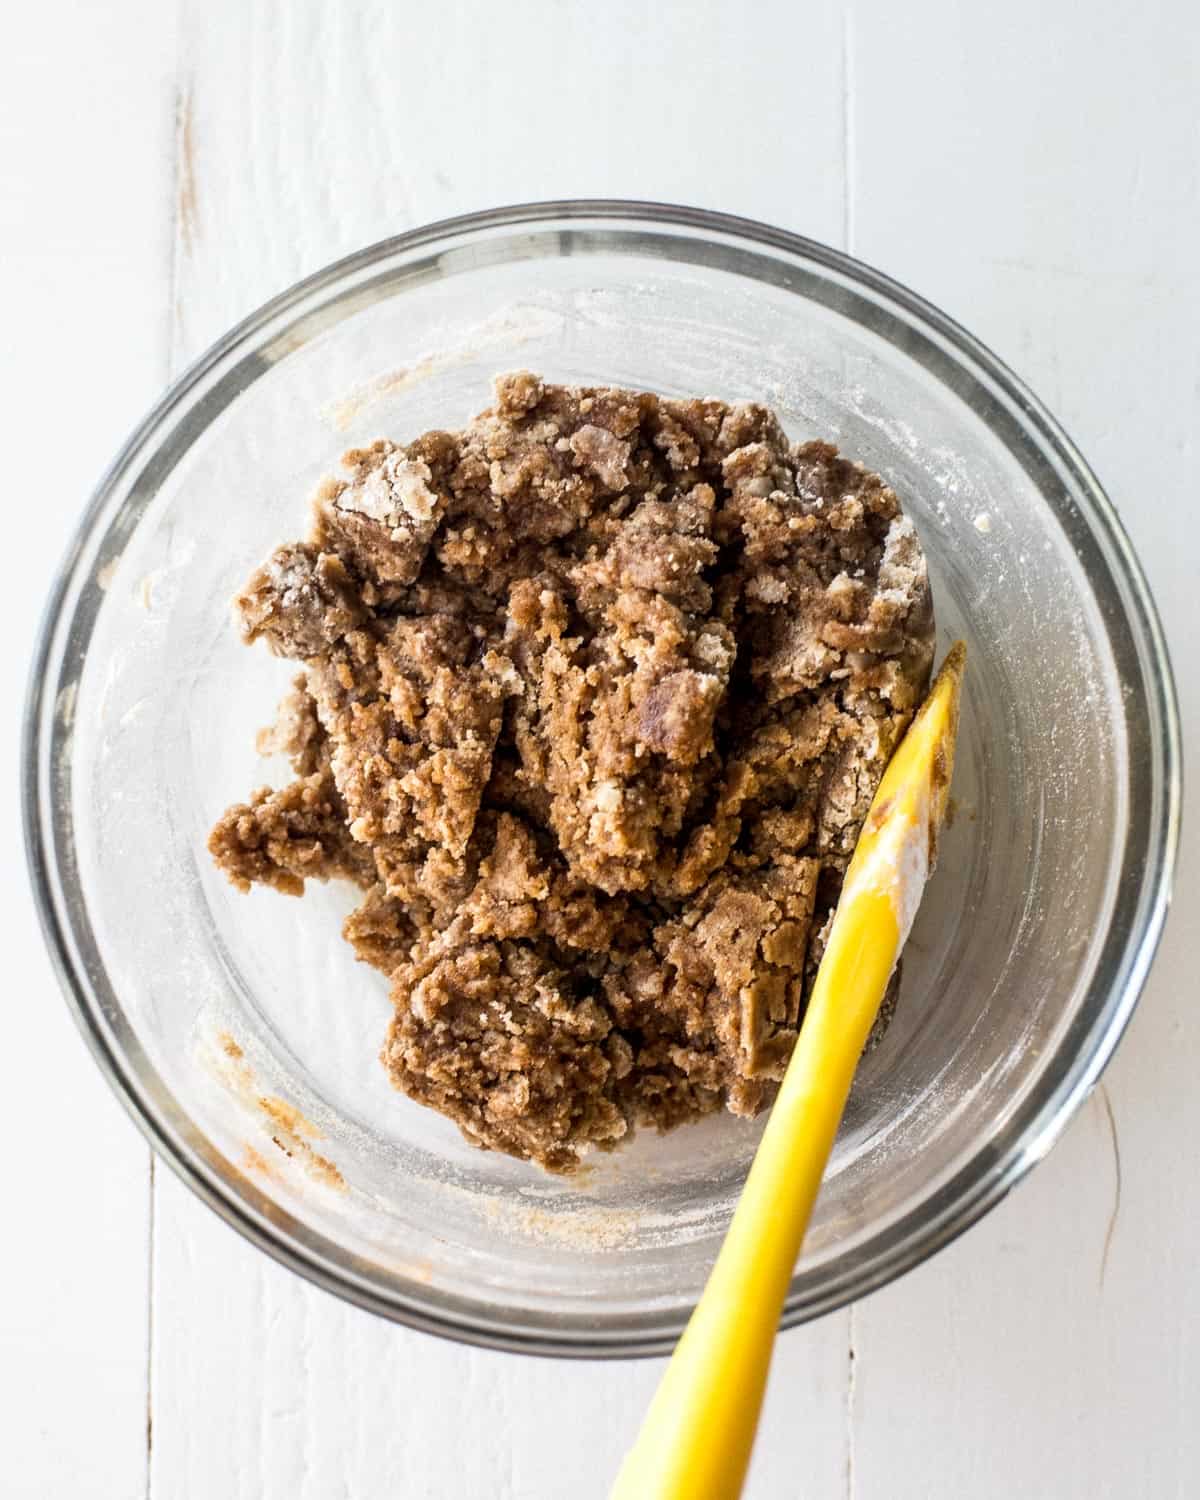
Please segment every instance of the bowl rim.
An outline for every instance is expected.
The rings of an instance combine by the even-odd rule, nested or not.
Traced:
[[[697,208],[619,198],[526,202],[439,220],[380,241],[324,267],[261,305],[208,348],[173,382],[124,444],[93,490],[62,559],[40,622],[27,691],[22,742],[22,805],[27,860],[43,935],[68,1006],[99,1067],[148,1142],[186,1184],[231,1226],[279,1262],[343,1299],[408,1326],[485,1347],[561,1357],[630,1357],[668,1352],[687,1316],[638,1320],[616,1334],[581,1325],[503,1325],[472,1310],[386,1292],[342,1257],[335,1262],[319,1251],[327,1242],[313,1232],[287,1233],[251,1208],[155,1108],[110,1034],[84,956],[75,948],[68,909],[58,902],[59,863],[56,848],[64,814],[53,774],[61,670],[72,644],[83,658],[64,607],[111,495],[155,448],[155,440],[215,368],[289,311],[388,258],[473,234],[595,221],[607,226],[676,231],[797,258],[895,308],[903,323],[936,340],[995,393],[1048,460],[1074,481],[1088,537],[1125,589],[1113,608],[1131,637],[1150,752],[1143,760],[1131,755],[1130,823],[1141,817],[1143,842],[1153,853],[1124,909],[1125,930],[1111,929],[1081,1006],[1032,1095],[930,1197],[853,1249],[833,1276],[826,1269],[819,1292],[791,1292],[781,1323],[784,1328],[831,1311],[903,1275],[957,1237],[999,1201],[1052,1146],[1109,1061],[1134,1009],[1162,934],[1179,846],[1182,794],[1180,721],[1168,650],[1146,579],[1110,500],[1074,444],[1040,401],[984,344],[920,295],[841,250],[755,220]]]

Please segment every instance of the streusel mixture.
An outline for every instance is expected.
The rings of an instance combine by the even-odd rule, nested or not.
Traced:
[[[244,635],[303,665],[261,749],[290,755],[296,780],[227,810],[212,832],[209,849],[232,880],[300,894],[307,879],[347,878],[364,892],[344,931],[361,958],[388,975],[395,1012],[382,1059],[397,1087],[454,1119],[472,1142],[569,1171],[588,1147],[613,1148],[639,1123],[664,1129],[724,1107],[750,1115],[769,1103],[790,1053],[846,864],[887,759],[928,684],[934,628],[925,561],[915,530],[886,484],[821,441],[792,446],[766,407],[548,384],[522,371],[498,379],[495,404],[459,432],[429,432],[404,446],[387,440],[345,455],[345,474],[320,488],[307,540],[280,547],[251,578],[235,603]]]

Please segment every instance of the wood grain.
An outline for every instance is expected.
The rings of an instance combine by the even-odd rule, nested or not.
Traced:
[[[149,1155],[76,1034],[45,953],[25,875],[17,813],[19,711],[34,634],[57,562],[85,498],[119,440],[161,388],[164,378],[172,18],[147,7],[76,13],[68,25],[57,6],[24,8],[0,51],[0,344],[0,426],[8,456],[8,538],[0,696],[9,705],[0,763],[6,794],[0,807],[0,932],[3,938],[7,1040],[0,1052],[0,1127],[5,1145],[3,1233],[0,1255],[0,1421],[4,1458],[0,1490],[7,1497],[73,1496],[85,1500],[142,1495],[146,1486]]]

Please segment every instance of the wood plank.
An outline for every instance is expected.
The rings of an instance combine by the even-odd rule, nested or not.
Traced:
[[[1022,2],[989,12],[937,3],[898,11],[874,0],[854,0],[854,250],[924,292],[992,344],[1055,409],[1105,481],[1140,551],[1176,650],[1191,778],[1199,772],[1200,676],[1180,646],[1195,635],[1195,545],[1179,543],[1192,509],[1185,473],[1197,450],[1200,310],[1200,186],[1194,101],[1200,84],[1200,38],[1184,5],[1046,7]],[[1192,1020],[1200,863],[1195,837],[1186,840],[1173,917],[1144,1001],[1111,1071],[1062,1144],[1010,1201],[950,1251],[858,1310],[854,1491],[858,1497],[1017,1494],[1050,1499],[1193,1494],[1200,1482],[1200,1445],[1194,1421],[1200,1377],[1192,1333],[1200,1316],[1200,1226],[1193,1188],[1200,1156],[1199,1038]]]
[[[26,7],[10,20],[0,58],[0,154],[5,164],[0,220],[4,273],[0,280],[0,408],[18,492],[7,504],[10,566],[5,584],[6,646],[0,666],[2,700],[20,704],[34,633],[54,570],[85,497],[125,434],[158,392],[164,376],[172,36],[172,15],[146,5],[103,10]],[[3,1493],[9,1497],[132,1497],[146,1486],[149,1153],[98,1072],[76,1032],[45,954],[21,855],[15,795],[0,806],[0,844],[7,853],[0,876],[10,1040],[0,1054],[0,1130],[6,1143],[3,1284],[0,1288],[0,1403],[4,1440]],[[13,709],[0,747],[0,776],[10,790],[18,783],[17,713]]]
[[[616,194],[691,201],[761,216],[836,241],[844,220],[841,18],[832,2],[799,13],[779,0],[759,10],[754,25],[716,1],[639,12],[636,26],[616,24],[604,7],[421,5],[310,8],[226,3],[184,6],[180,179],[189,185],[177,243],[176,358],[183,361],[262,299],[334,257],[425,219],[523,198]],[[530,1361],[456,1347],[384,1325],[313,1290],[252,1251],[160,1171],[156,1191],[153,1494],[166,1500],[379,1495],[521,1497],[602,1494],[637,1426],[661,1366]],[[781,1341],[749,1500],[796,1495],[801,1461],[807,1494],[841,1494],[847,1467],[847,1314]],[[748,120],[762,153],[752,172],[742,162]],[[742,134],[721,127],[725,115],[742,122]]]
[[[299,7],[272,0],[203,6],[184,0],[180,87],[186,110],[190,193],[178,307],[181,351],[194,353],[260,301],[328,261],[416,223],[506,203],[560,197],[619,196],[689,203],[757,216],[836,243],[844,230],[844,125],[841,10],[834,0],[796,10],[779,0],[757,7],[754,26],[715,0],[639,16],[637,26],[616,24],[604,7],[552,7],[525,0],[501,7],[427,0],[405,6]],[[753,121],[756,160],[748,170],[744,135],[717,125],[725,113]]]

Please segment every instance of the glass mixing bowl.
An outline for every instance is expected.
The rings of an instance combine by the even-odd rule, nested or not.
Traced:
[[[987,350],[926,302],[841,253],[761,225],[683,209],[586,201],[512,208],[438,224],[377,245],[310,278],[244,321],[185,374],[129,441],[87,508],[47,614],[32,680],[26,763],[29,852],[47,937],[89,1046],[151,1142],[200,1196],[262,1249],[338,1295],[413,1326],[511,1350],[599,1356],[664,1351],[678,1334],[707,1275],[762,1124],[718,1117],[661,1138],[647,1133],[570,1181],[468,1146],[452,1125],[394,1092],[377,1059],[390,1012],[383,978],[356,962],[337,932],[351,895],[329,886],[292,901],[265,890],[239,896],[210,865],[204,837],[223,807],[286,769],[257,761],[252,745],[294,669],[237,639],[228,601],[256,561],[305,525],[307,496],[347,446],[457,424],[488,403],[494,373],[525,365],[553,378],[769,402],[794,437],[826,436],[890,480],[917,523],[931,563],[941,644],[963,635],[971,650],[954,793],[958,811],[906,954],[899,1011],[882,1044],[864,1059],[785,1311],[786,1325],[826,1312],[914,1266],[984,1212],[1046,1151],[1100,1074],[1133,1008],[1163,921],[1179,820],[1178,730],[1166,653],[1147,589],[1109,501],[1053,418]]]

